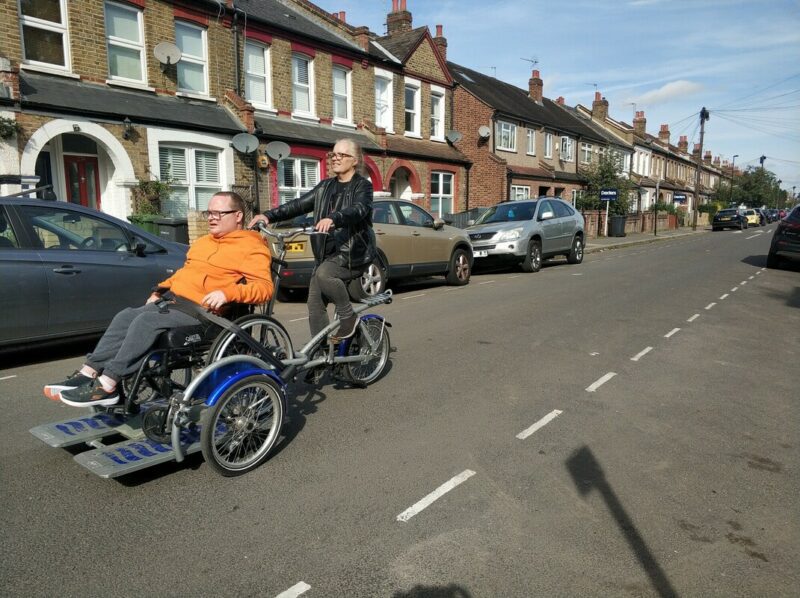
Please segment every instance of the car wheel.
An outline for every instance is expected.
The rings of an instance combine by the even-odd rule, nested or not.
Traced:
[[[470,260],[467,251],[461,248],[456,248],[450,259],[448,271],[446,275],[446,282],[450,285],[460,286],[468,284],[471,274]]]
[[[720,229],[721,228],[713,227],[712,228],[712,232],[718,232]]]
[[[583,239],[580,235],[576,235],[573,241],[572,246],[570,251],[567,255],[567,260],[569,264],[579,264],[583,261],[584,251]]]
[[[766,264],[768,268],[775,269],[779,268],[780,263],[780,259],[778,255],[774,253],[770,252],[767,257],[767,264]]]
[[[381,293],[386,290],[388,280],[388,276],[379,259],[375,259],[365,270],[361,277],[361,286],[365,294],[369,296],[373,296]]]
[[[542,262],[542,255],[541,242],[534,239],[529,242],[526,254],[521,264],[522,270],[528,273],[538,272],[540,270]]]

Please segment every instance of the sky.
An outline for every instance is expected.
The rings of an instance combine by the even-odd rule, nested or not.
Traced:
[[[759,157],[766,156],[764,166],[782,180],[781,188],[800,195],[800,0],[526,0],[407,0],[407,9],[412,13],[413,27],[428,26],[433,36],[439,23],[448,42],[448,60],[526,89],[533,67],[540,71],[546,98],[564,96],[567,104],[591,107],[596,89],[609,101],[609,116],[630,124],[635,110],[645,111],[648,132],[657,136],[661,124],[669,124],[672,144],[686,134],[690,145],[700,142],[699,113],[703,106],[711,112],[705,126],[704,149],[726,161],[734,158],[737,167],[760,166]],[[392,5],[391,0],[314,0],[317,5],[330,12],[346,11],[348,24],[365,25],[380,35],[385,34],[385,22]]]

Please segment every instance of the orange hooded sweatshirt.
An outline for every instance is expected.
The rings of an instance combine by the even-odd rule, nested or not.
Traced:
[[[223,291],[228,301],[254,304],[263,303],[271,297],[273,290],[273,284],[271,274],[271,255],[266,242],[257,231],[236,230],[217,238],[209,234],[196,240],[189,248],[184,266],[158,285],[162,289],[168,289],[177,295],[199,304],[208,293],[217,290]]]

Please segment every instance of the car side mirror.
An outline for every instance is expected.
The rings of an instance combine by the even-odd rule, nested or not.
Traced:
[[[539,215],[539,220],[542,221],[551,219],[555,216],[553,211],[545,211]]]
[[[143,243],[136,243],[134,250],[134,254],[139,257],[145,257],[145,253],[146,245]]]
[[[437,218],[433,220],[432,226],[434,230],[438,230],[442,228],[446,223],[444,219],[439,218]]]

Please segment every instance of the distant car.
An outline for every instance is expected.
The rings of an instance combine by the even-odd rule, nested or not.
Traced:
[[[750,208],[745,210],[745,214],[749,225],[757,226],[761,226],[761,215],[754,209]]]
[[[472,242],[476,263],[487,262],[506,262],[519,264],[524,272],[536,272],[540,269],[543,259],[564,254],[570,264],[577,264],[583,260],[585,242],[584,217],[569,204],[555,197],[541,197],[537,199],[509,201],[498,204],[486,212],[471,226],[466,229]]]
[[[727,228],[736,228],[740,230],[745,230],[748,226],[748,222],[746,217],[742,210],[735,208],[719,210],[714,216],[712,222],[712,230],[715,231],[721,230]]]
[[[443,275],[449,285],[465,285],[469,283],[473,262],[473,254],[468,235],[462,230],[445,224],[444,220],[434,217],[421,207],[403,199],[381,198],[373,201],[373,229],[376,235],[379,258],[365,270],[361,283],[366,294],[373,295],[384,291],[389,281],[415,277]],[[315,262],[307,235],[301,235],[288,245],[286,257],[287,267],[282,270],[280,289],[307,289]],[[280,228],[289,228],[312,224],[311,216],[302,216],[292,220],[276,224]]]
[[[770,222],[774,222],[780,219],[780,217],[777,209],[768,209],[766,210],[769,221]]]
[[[783,258],[794,260],[800,260],[800,206],[796,206],[791,212],[780,221],[773,235],[767,259],[767,266],[770,268],[778,268]]]
[[[166,278],[183,265],[188,246],[160,239],[131,224],[95,210],[66,202],[0,197],[0,348],[76,336],[86,336],[101,333],[116,313],[125,307],[142,305],[155,284]]]

